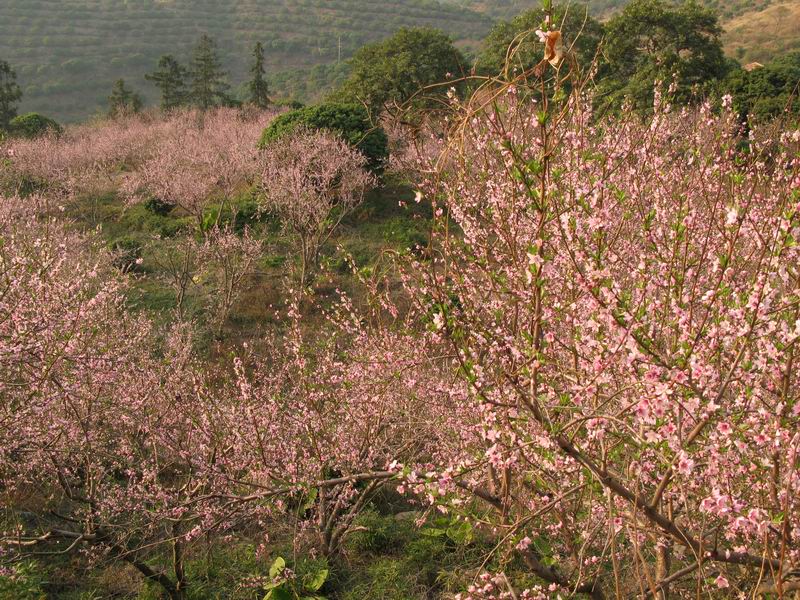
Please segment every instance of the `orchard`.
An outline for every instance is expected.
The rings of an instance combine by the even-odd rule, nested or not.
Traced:
[[[692,106],[672,104],[676,88],[657,84],[652,115],[600,113],[587,81],[554,45],[543,62],[508,80],[484,79],[466,100],[451,91],[448,107],[412,129],[386,123],[394,153],[384,178],[403,180],[403,205],[428,215],[426,242],[388,250],[366,266],[346,248],[390,184],[371,174],[366,156],[331,131],[298,129],[259,148],[263,130],[279,111],[183,110],[118,118],[2,143],[0,186],[0,584],[21,581],[24,566],[73,556],[88,570],[126,564],[164,598],[201,598],[215,549],[244,540],[263,568],[255,583],[237,582],[237,597],[306,598],[335,593],[334,570],[349,560],[368,514],[389,499],[407,508],[418,531],[481,554],[432,597],[468,599],[625,598],[794,598],[800,581],[800,129],[770,125],[744,128],[727,95]],[[127,259],[104,235],[138,214]],[[169,308],[136,305],[137,293],[157,287]],[[262,305],[269,322],[234,327],[254,304]],[[302,578],[300,555],[329,565]],[[275,539],[288,540],[293,568],[274,550]],[[145,240],[144,216],[162,229]],[[274,303],[258,296],[267,287],[281,297]],[[118,221],[102,220],[113,204]],[[267,268],[283,269],[264,284]]]

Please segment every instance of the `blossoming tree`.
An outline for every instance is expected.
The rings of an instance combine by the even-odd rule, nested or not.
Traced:
[[[318,265],[321,250],[341,223],[343,218],[362,202],[366,191],[375,184],[375,179],[367,170],[367,158],[333,134],[321,131],[306,131],[300,130],[269,145],[264,152],[260,188],[264,208],[279,215],[288,231],[296,238],[300,256],[300,269],[299,280],[301,288],[305,288],[312,272]]]
[[[450,458],[452,467],[429,482],[438,502],[460,512],[466,488],[494,509],[493,523],[500,547],[520,557],[546,586],[523,597],[578,594],[600,597],[685,595],[701,589],[718,597],[771,593],[780,595],[799,588],[800,405],[796,348],[800,334],[800,174],[799,133],[742,143],[727,99],[720,115],[710,108],[674,110],[660,98],[652,121],[598,119],[578,91],[561,105],[508,88],[486,107],[467,106],[430,178],[420,185],[437,210],[433,262],[412,262],[404,277],[418,314],[440,336],[431,353],[453,353],[483,424],[483,443]],[[470,597],[513,597],[500,578],[474,588]],[[440,491],[442,474],[453,483]]]

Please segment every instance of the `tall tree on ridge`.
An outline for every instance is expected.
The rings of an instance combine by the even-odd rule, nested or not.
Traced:
[[[187,104],[188,94],[186,80],[188,76],[188,70],[171,55],[162,55],[158,62],[158,68],[155,72],[145,75],[146,79],[154,84],[161,92],[161,109],[166,112]]]
[[[248,85],[250,103],[259,108],[264,109],[268,107],[271,103],[269,96],[269,85],[265,78],[264,59],[264,49],[261,42],[257,42],[253,50],[254,61],[250,71],[252,75],[252,78]]]
[[[230,86],[227,80],[227,73],[223,70],[219,56],[216,42],[208,34],[203,34],[194,51],[190,70],[192,79],[191,86],[191,101],[201,109],[206,110],[215,106],[232,104],[233,100],[228,94]]]
[[[17,116],[17,110],[16,105],[22,96],[22,92],[16,80],[16,73],[6,61],[0,60],[0,130],[6,129],[10,121]]]

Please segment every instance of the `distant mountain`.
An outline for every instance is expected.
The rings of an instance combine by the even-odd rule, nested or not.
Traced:
[[[142,77],[154,68],[159,55],[170,52],[185,61],[202,32],[216,37],[234,85],[245,79],[252,46],[260,40],[267,49],[267,66],[271,74],[281,72],[277,83],[302,91],[295,80],[317,77],[323,83],[340,74],[334,67],[318,68],[316,73],[292,75],[287,72],[345,60],[361,45],[388,36],[402,26],[428,26],[441,28],[463,43],[477,44],[493,25],[490,17],[465,8],[430,0],[175,0],[1,0],[0,5],[0,58],[9,61],[16,69],[25,94],[21,110],[37,110],[65,121],[84,118],[104,107],[114,79],[123,77],[129,85],[155,101],[155,91]]]
[[[389,36],[402,26],[430,26],[446,30],[462,47],[475,49],[496,20],[541,6],[541,0],[119,0],[0,0],[0,58],[9,61],[16,69],[25,94],[21,110],[42,112],[63,121],[81,120],[104,108],[114,80],[121,77],[153,103],[157,100],[154,88],[143,79],[161,54],[170,53],[185,62],[202,32],[215,36],[235,87],[246,79],[252,46],[259,40],[266,46],[268,72],[276,97],[311,101],[347,75],[345,61],[360,45]],[[800,0],[703,0],[721,14],[728,54],[744,62],[767,61],[772,57],[800,47]],[[591,12],[604,19],[623,6],[627,0],[589,0]]]

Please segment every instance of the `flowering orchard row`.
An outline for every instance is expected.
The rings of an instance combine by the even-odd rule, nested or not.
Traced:
[[[3,197],[0,256],[0,492],[19,517],[2,535],[2,562],[37,552],[83,548],[94,558],[127,561],[177,599],[189,586],[182,561],[202,537],[224,536],[297,518],[297,544],[334,557],[375,492],[388,485],[495,544],[495,572],[480,574],[462,598],[783,597],[800,588],[800,397],[796,353],[800,328],[800,132],[753,131],[744,140],[728,107],[675,110],[659,97],[651,120],[597,118],[577,91],[559,106],[509,87],[455,106],[450,131],[408,145],[403,162],[423,201],[434,204],[433,237],[428,251],[399,258],[388,279],[364,281],[371,301],[360,310],[345,296],[324,310],[325,324],[310,331],[305,325],[314,298],[291,294],[284,333],[264,341],[264,352],[242,346],[228,364],[206,365],[193,354],[190,326],[180,322],[160,337],[146,318],[126,312],[123,300],[127,281],[90,235],[75,233],[52,215],[49,205],[108,175],[134,198],[150,193],[201,217],[203,204],[242,185],[256,185],[262,201],[295,227],[324,238],[335,208],[353,206],[371,181],[358,157],[329,135],[303,132],[262,154],[254,151],[257,125],[217,112],[202,129],[177,119],[151,124],[123,121],[118,128],[144,131],[107,145],[53,152],[50,164],[24,144],[9,148],[12,168],[44,184],[39,195]],[[154,569],[151,556],[170,556],[170,569]],[[521,566],[530,575],[522,582],[507,575]]]

